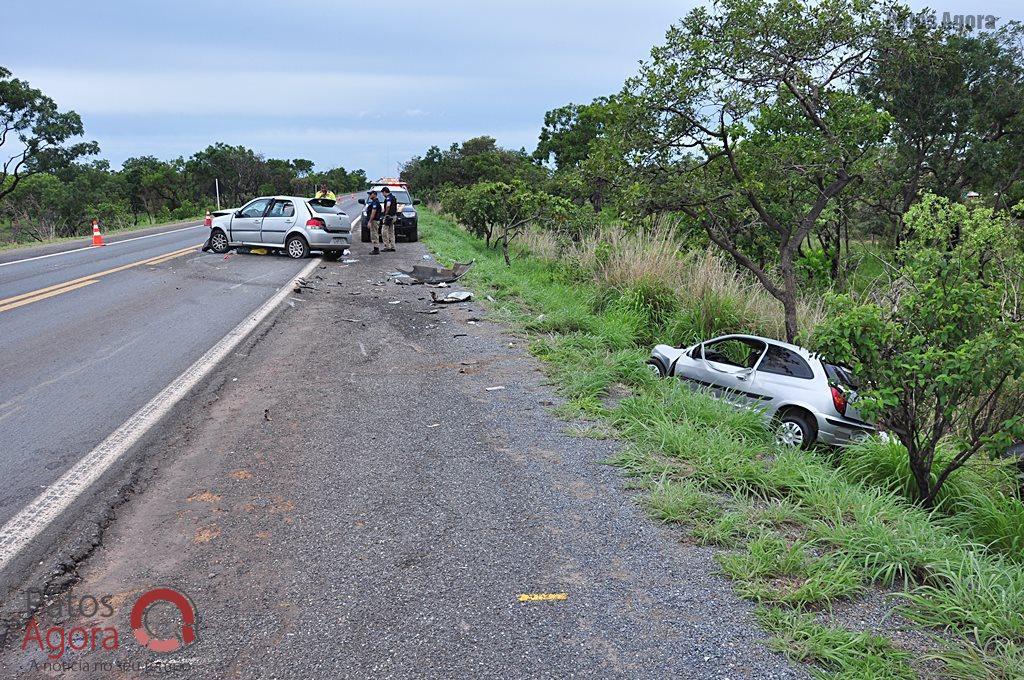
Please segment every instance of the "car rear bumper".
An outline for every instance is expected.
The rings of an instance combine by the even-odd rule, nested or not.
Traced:
[[[820,414],[815,414],[818,426],[818,438],[820,442],[830,445],[841,446],[854,444],[877,432],[876,428],[865,423],[855,422],[844,419],[827,416]]]
[[[307,238],[311,250],[325,250],[329,251],[351,249],[351,232],[312,232],[311,230]]]

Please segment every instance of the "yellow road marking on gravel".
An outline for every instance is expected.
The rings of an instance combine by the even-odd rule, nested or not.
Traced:
[[[561,601],[567,600],[567,593],[526,593],[518,595],[518,602]]]
[[[94,283],[101,277],[146,264],[157,264],[187,253],[194,250],[198,246],[190,246],[174,252],[156,256],[139,261],[126,264],[66,282],[49,286],[33,291],[13,296],[0,300],[0,312],[15,308],[29,303],[38,301]]]
[[[26,298],[7,304],[0,304],[0,312],[6,311],[12,309],[35,302],[67,292],[81,288],[99,282],[95,279],[85,280],[72,286],[67,286],[56,290],[52,290],[33,297]]]

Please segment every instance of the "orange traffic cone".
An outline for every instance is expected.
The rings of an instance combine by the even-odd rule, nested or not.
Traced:
[[[93,233],[92,244],[94,246],[105,246],[102,236],[97,219],[93,219],[92,224]]]
[[[204,226],[208,227],[212,227],[212,216],[209,210],[207,210],[206,213],[204,221]]]

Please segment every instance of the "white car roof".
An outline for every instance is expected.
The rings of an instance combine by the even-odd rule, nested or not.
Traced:
[[[768,343],[788,349],[798,354],[807,359],[816,358],[816,355],[803,347],[771,338],[744,334],[729,334],[713,338],[703,342],[710,342],[726,338],[737,338],[748,339]]]

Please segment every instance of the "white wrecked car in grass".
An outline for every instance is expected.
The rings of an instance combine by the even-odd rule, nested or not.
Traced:
[[[801,347],[771,339],[746,335],[727,335],[683,348],[660,345],[656,346],[648,363],[657,375],[677,377],[740,406],[760,410],[771,424],[778,444],[806,449],[818,442],[831,445],[846,445],[858,442],[877,432],[877,428],[863,420],[854,406],[856,383],[849,370],[831,363]]]

